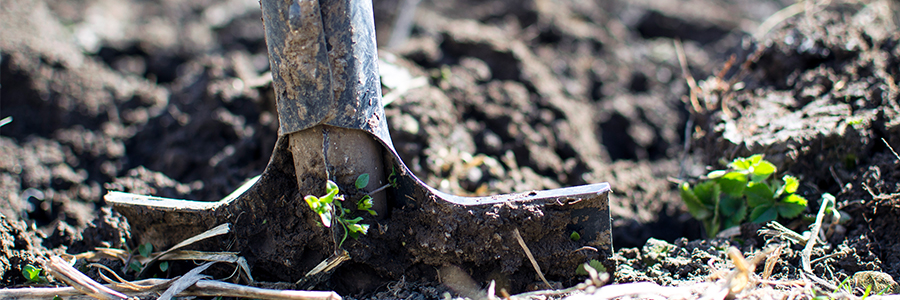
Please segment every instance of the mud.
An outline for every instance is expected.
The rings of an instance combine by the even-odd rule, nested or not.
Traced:
[[[687,214],[672,182],[693,179],[735,157],[759,153],[802,181],[799,193],[811,200],[806,219],[784,223],[793,230],[804,231],[822,193],[832,193],[852,220],[828,234],[828,244],[813,256],[834,255],[813,265],[817,275],[836,283],[860,270],[882,270],[897,279],[900,273],[896,240],[900,161],[888,148],[900,149],[900,59],[897,3],[890,1],[815,3],[767,30],[760,25],[792,1],[668,1],[552,2],[423,1],[419,6],[407,43],[380,52],[383,60],[428,83],[402,93],[384,108],[393,142],[403,161],[428,184],[455,195],[483,195],[553,188],[609,181],[615,192],[609,197],[618,267],[615,282],[652,281],[673,286],[706,278],[710,259],[717,268],[726,268],[725,246],[736,246],[748,257],[767,244],[751,224],[729,239],[702,240],[701,226]],[[0,127],[0,247],[0,282],[5,288],[25,283],[19,268],[50,252],[78,253],[97,246],[134,247],[141,238],[127,234],[137,224],[111,211],[101,197],[108,189],[175,198],[217,200],[265,169],[277,138],[278,123],[273,92],[265,74],[269,68],[259,3],[244,0],[161,2],[86,0],[80,2],[24,0],[4,3],[0,19],[0,118],[11,116],[13,121]],[[435,268],[392,269],[391,251],[368,258],[361,252],[320,287],[356,298],[440,298],[449,289]],[[497,273],[471,274],[483,288],[489,278],[523,287],[538,281],[523,274],[529,267],[524,259],[499,261],[476,254],[484,238],[447,219],[451,234],[474,236],[468,245],[445,245],[483,264],[496,264]],[[263,247],[248,247],[263,257],[293,257],[304,266],[321,260],[318,249]],[[798,277],[799,247],[789,246],[774,270],[779,279]],[[683,41],[689,74],[700,82],[693,102],[676,54],[674,40]],[[392,12],[378,4],[375,11],[379,39],[391,25]],[[254,276],[263,281],[285,281],[290,279],[267,271],[275,266],[253,265]],[[403,259],[437,265],[443,257],[417,256],[413,247]],[[415,234],[391,236],[415,244],[438,239]],[[549,275],[566,268],[569,258],[542,266]],[[242,235],[253,236],[260,230],[299,230],[245,226]],[[284,209],[303,214],[302,202],[288,201]],[[284,225],[313,226],[285,216]],[[402,89],[385,85],[385,95]]]

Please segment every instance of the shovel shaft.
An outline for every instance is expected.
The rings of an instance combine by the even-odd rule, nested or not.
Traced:
[[[279,135],[289,134],[308,128],[333,118],[336,110],[336,103],[333,98],[331,69],[329,62],[319,5],[318,1],[300,0],[264,0],[261,4],[269,54],[280,124]]]
[[[385,141],[390,141],[380,97],[381,89],[377,65],[377,54],[371,1],[329,0],[262,0],[261,3],[278,110],[280,120],[279,135],[285,135],[320,125],[327,125],[370,132]]]

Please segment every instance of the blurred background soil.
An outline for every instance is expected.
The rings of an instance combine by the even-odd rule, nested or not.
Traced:
[[[883,141],[900,149],[898,3],[894,1],[832,1],[828,2],[675,0],[621,1],[423,1],[417,5],[407,39],[389,42],[404,1],[375,0],[375,8],[387,115],[393,141],[404,162],[425,182],[451,194],[484,195],[608,182],[612,185],[611,208],[615,246],[630,273],[616,274],[617,281],[655,280],[664,283],[707,275],[706,262],[690,254],[700,248],[711,257],[725,257],[718,245],[727,241],[704,241],[700,223],[687,214],[673,182],[697,177],[736,157],[764,152],[780,169],[804,180],[799,192],[812,201],[808,213],[815,213],[821,193],[830,192],[853,218],[842,234],[831,236],[832,251],[842,251],[831,260],[833,279],[860,270],[883,270],[895,277],[900,275],[897,204],[900,200],[900,163]],[[278,126],[259,5],[254,0],[125,1],[103,0],[3,0],[0,9],[0,118],[13,117],[11,122],[0,127],[0,248],[0,285],[22,284],[19,265],[47,252],[81,252],[97,246],[121,247],[129,239],[125,225],[101,200],[107,189],[185,199],[217,200],[263,170],[271,154]],[[649,264],[641,258],[651,237],[675,244],[672,256],[689,258],[669,265]],[[674,42],[683,42],[688,73],[700,83],[695,89],[685,82]],[[743,251],[756,251],[765,242],[745,227]],[[796,259],[784,263],[785,274],[796,274]],[[100,222],[123,230],[99,230]],[[796,231],[808,224],[790,224]]]

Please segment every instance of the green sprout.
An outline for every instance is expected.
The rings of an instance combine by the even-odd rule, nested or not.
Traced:
[[[45,276],[40,276],[43,270],[40,268],[30,264],[26,264],[22,269],[22,273],[25,278],[28,282],[35,283],[42,283],[47,281]]]
[[[721,229],[740,225],[749,215],[749,222],[761,224],[780,218],[794,218],[806,209],[807,199],[795,193],[799,186],[799,181],[795,176],[786,175],[779,179],[771,177],[778,170],[773,164],[763,159],[763,155],[754,155],[746,158],[738,158],[728,164],[729,169],[710,172],[706,180],[693,186],[687,183],[681,185],[680,194],[690,213],[704,224],[708,236],[715,236]]]
[[[146,243],[138,246],[138,251],[141,256],[148,258],[151,256],[153,247],[151,243],[148,242]]]
[[[136,272],[140,272],[142,270],[142,266],[139,262],[135,261],[132,261],[129,265],[130,269]]]
[[[388,177],[388,181],[391,187],[396,188],[399,186],[398,181],[399,174],[396,169],[392,167],[392,170]]]
[[[593,259],[586,263],[589,266],[594,269],[598,272],[606,272],[607,270],[599,260]],[[584,265],[586,265],[584,264],[580,264],[576,269],[576,274],[581,275],[589,275],[589,274]]]
[[[570,234],[569,238],[573,241],[577,241],[576,242],[580,240],[581,239],[581,235],[576,231],[574,231]]]
[[[309,206],[320,218],[324,227],[331,227],[334,221],[340,224],[345,233],[337,247],[341,247],[348,236],[358,240],[359,234],[367,234],[370,225],[366,224],[359,224],[364,219],[361,217],[351,218],[351,210],[343,207],[344,195],[340,193],[339,187],[332,181],[328,179],[326,187],[326,195],[319,197],[311,195],[307,195],[304,199]],[[365,211],[372,215],[378,215],[375,211],[371,209],[373,202],[371,196],[365,194],[357,203],[357,210]],[[368,185],[369,178],[369,174],[362,174],[355,180],[355,188],[360,189]]]

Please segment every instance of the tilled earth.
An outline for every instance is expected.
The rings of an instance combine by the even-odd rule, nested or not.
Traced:
[[[680,285],[706,279],[710,259],[724,269],[726,247],[737,246],[749,257],[768,242],[756,234],[759,225],[745,224],[737,236],[703,241],[702,226],[688,215],[674,183],[693,179],[733,158],[759,153],[802,181],[799,193],[812,201],[805,215],[814,216],[822,193],[832,193],[852,220],[829,233],[827,245],[817,250],[816,274],[836,284],[856,271],[875,270],[900,277],[900,226],[900,159],[889,148],[900,149],[900,8],[896,1],[808,1],[789,7],[789,1],[532,1],[422,1],[406,41],[380,50],[387,115],[393,141],[403,160],[428,184],[454,194],[485,195],[610,181],[614,240],[619,266],[614,282],[652,281],[666,285]],[[123,247],[131,241],[125,220],[110,210],[101,197],[108,190],[190,199],[219,199],[265,168],[275,143],[278,123],[258,2],[246,0],[209,1],[7,0],[0,5],[0,118],[13,117],[0,131],[0,249],[0,286],[22,285],[21,266],[49,253],[78,253],[98,246]],[[449,289],[433,278],[403,278],[360,292],[338,281],[325,284],[347,296],[363,298],[436,298]],[[398,2],[375,1],[379,43],[386,46]],[[776,278],[798,278],[800,247],[786,248],[774,272]],[[675,44],[682,42],[689,76],[700,82],[695,87],[685,82]],[[811,223],[806,218],[784,224],[800,233]]]

